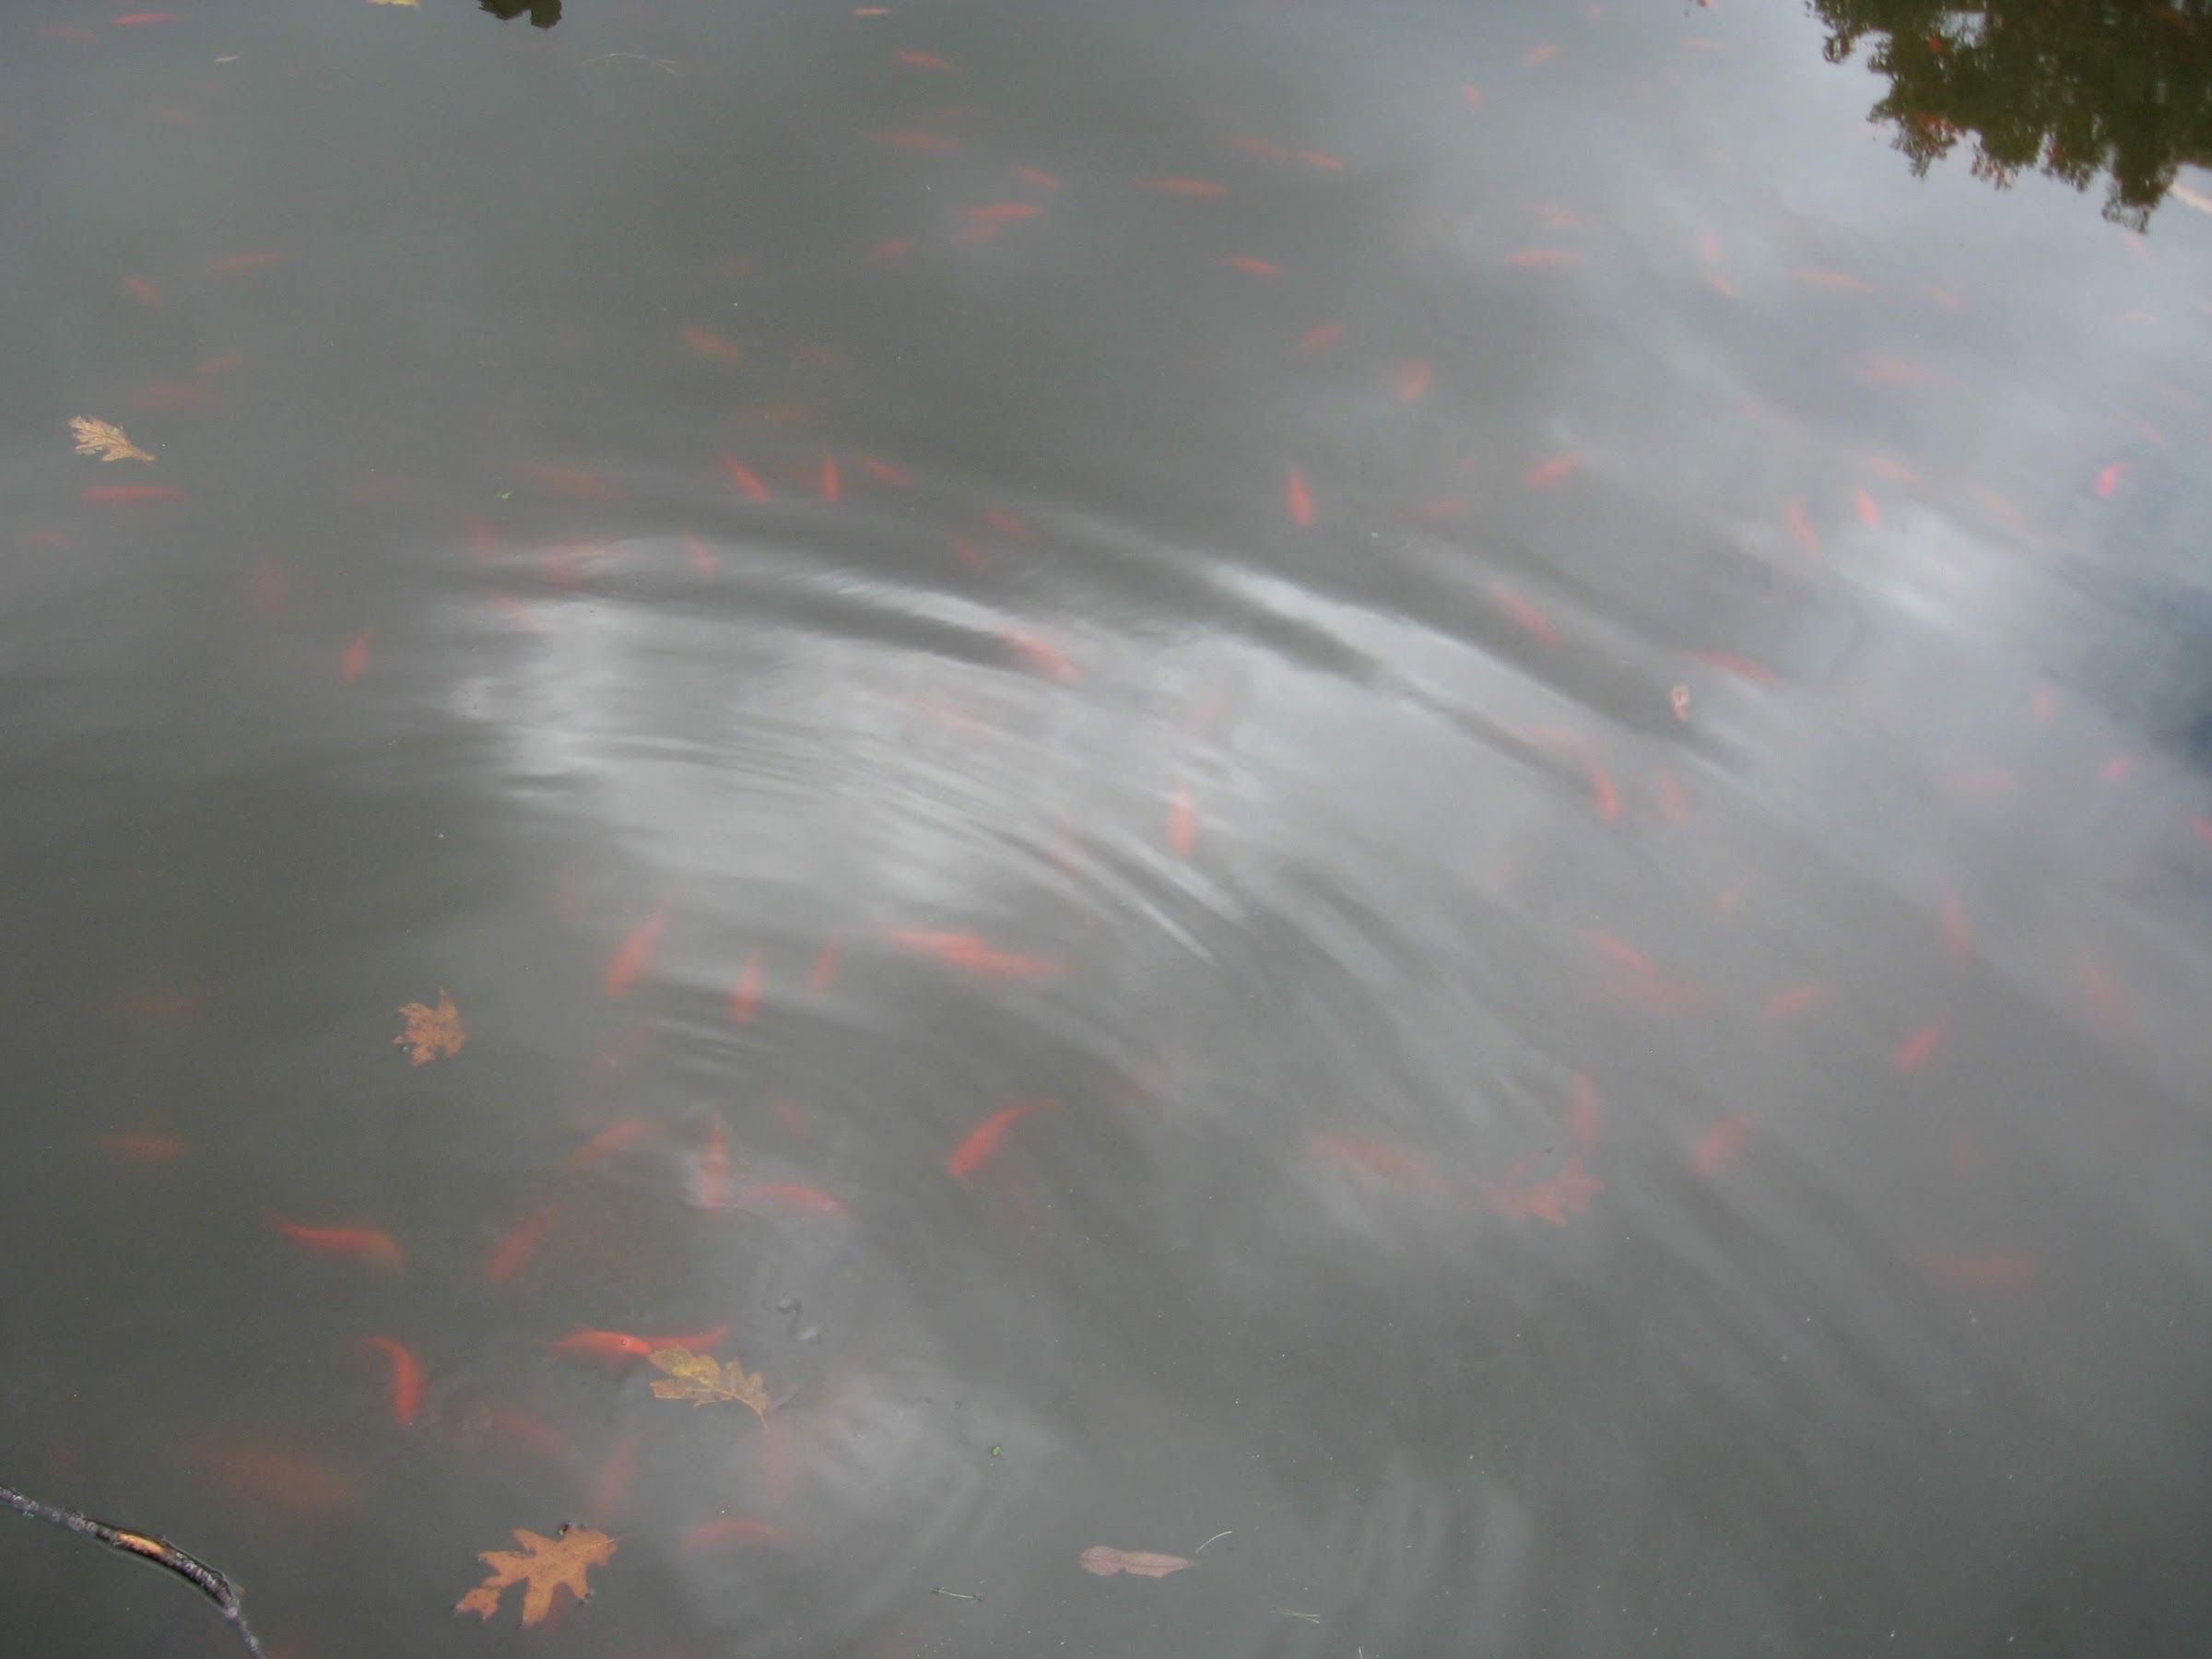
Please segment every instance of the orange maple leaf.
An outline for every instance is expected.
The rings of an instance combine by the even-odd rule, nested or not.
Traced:
[[[456,1605],[455,1611],[488,1618],[498,1610],[504,1589],[518,1583],[527,1583],[522,1607],[522,1624],[526,1628],[542,1622],[551,1610],[556,1592],[564,1586],[581,1601],[591,1594],[585,1577],[590,1567],[606,1563],[617,1550],[616,1540],[594,1529],[563,1525],[552,1539],[524,1529],[515,1529],[512,1535],[524,1551],[483,1551],[477,1558],[492,1570],[482,1583],[471,1590]]]

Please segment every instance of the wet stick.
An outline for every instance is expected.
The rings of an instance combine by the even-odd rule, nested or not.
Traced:
[[[187,1581],[213,1602],[254,1659],[267,1659],[263,1647],[244,1615],[239,1590],[225,1575],[163,1539],[117,1527],[69,1510],[51,1506],[0,1485],[0,1500],[20,1513],[148,1561]]]

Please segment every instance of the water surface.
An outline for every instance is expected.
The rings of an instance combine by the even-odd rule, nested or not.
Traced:
[[[0,1190],[0,1480],[176,1540],[240,1580],[272,1653],[345,1655],[1190,1655],[2194,1653],[2205,1646],[2212,1392],[2212,580],[2204,552],[2212,243],[2200,10],[2105,5],[2087,46],[2021,7],[1095,3],[391,5],[192,0],[173,15],[18,6],[1,49],[1,712],[11,1124]],[[13,1628],[41,1653],[220,1654],[229,1633],[178,1583],[25,1523],[0,1556]],[[541,1629],[454,1616],[485,1552],[568,1522],[618,1547]],[[655,1399],[647,1359],[593,1332],[689,1340],[763,1378],[769,1409]],[[398,1009],[445,993],[466,1044],[410,1065]],[[1160,1580],[1085,1572],[1093,1546],[1193,1559]],[[151,461],[73,453],[72,418],[116,422]]]

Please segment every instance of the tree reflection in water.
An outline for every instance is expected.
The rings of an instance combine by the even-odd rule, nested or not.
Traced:
[[[1896,145],[1922,175],[1971,132],[1974,138],[1973,172],[2003,189],[2030,166],[2085,191],[2100,175],[2110,175],[2104,217],[2141,231],[2184,163],[2212,165],[2212,0],[1982,0],[1976,5],[1928,0],[1812,0],[1815,13],[1830,30],[1825,55],[1841,64],[1871,36],[1870,67],[1890,78],[1890,89],[1869,113],[1897,129]]]

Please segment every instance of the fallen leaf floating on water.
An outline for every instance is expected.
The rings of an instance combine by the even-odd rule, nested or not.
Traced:
[[[434,1009],[420,1003],[405,1004],[399,1010],[407,1027],[394,1041],[395,1045],[410,1048],[411,1063],[417,1065],[427,1064],[442,1053],[448,1058],[459,1053],[466,1042],[466,1030],[458,1011],[449,994],[441,987],[439,1006]]]
[[[1140,1551],[1125,1551],[1103,1546],[1094,1546],[1083,1552],[1079,1559],[1084,1570],[1096,1575],[1110,1576],[1121,1573],[1155,1578],[1164,1577],[1191,1567],[1194,1563],[1188,1559]]]
[[[97,456],[103,464],[134,458],[150,464],[155,458],[130,442],[122,428],[109,422],[85,418],[73,418],[69,424],[76,440],[76,453]]]
[[[761,1373],[747,1373],[738,1360],[732,1360],[725,1369],[710,1357],[696,1354],[680,1346],[653,1350],[647,1358],[655,1368],[668,1374],[651,1385],[656,1398],[688,1400],[698,1406],[733,1401],[746,1405],[763,1421],[771,1404]]]
[[[454,1607],[457,1613],[471,1613],[487,1619],[497,1611],[504,1590],[514,1583],[527,1584],[522,1606],[522,1623],[525,1628],[541,1623],[551,1610],[556,1592],[565,1587],[580,1600],[589,1597],[587,1573],[590,1567],[605,1564],[616,1553],[617,1542],[606,1535],[590,1528],[564,1526],[557,1537],[549,1538],[524,1529],[514,1529],[513,1536],[525,1551],[482,1551],[477,1559],[491,1569],[484,1583],[468,1592]]]
[[[419,7],[421,0],[369,0],[369,4],[377,5]]]

